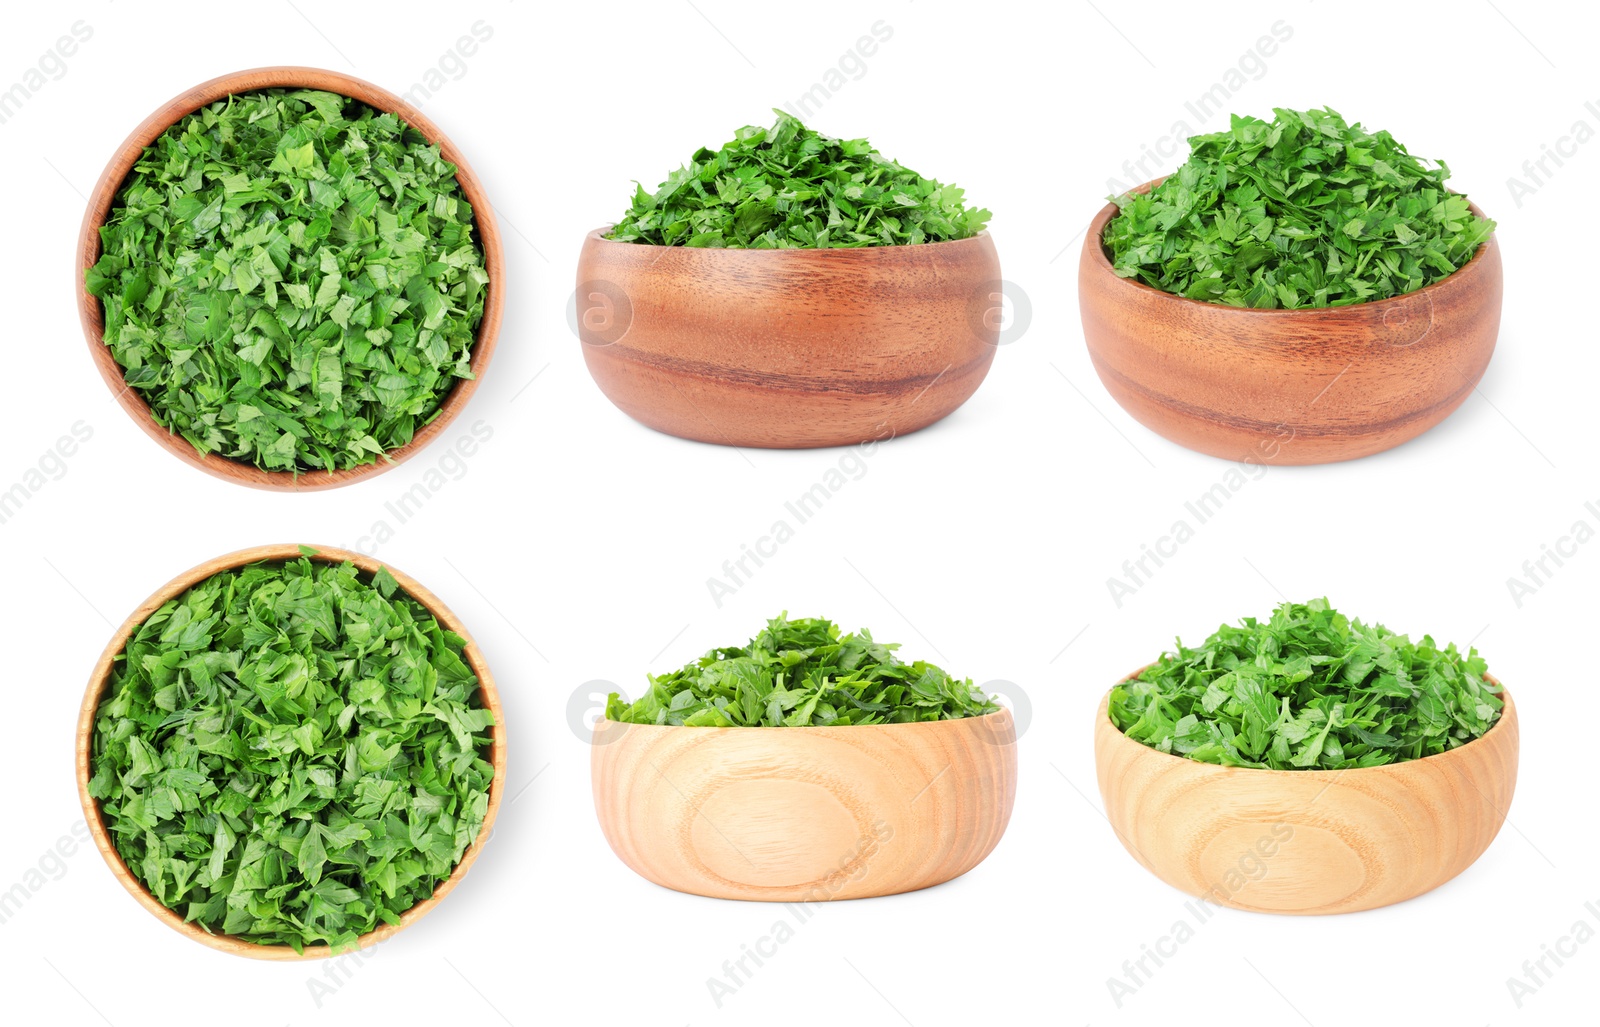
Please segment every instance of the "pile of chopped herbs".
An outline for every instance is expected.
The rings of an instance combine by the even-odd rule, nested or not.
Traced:
[[[1276,108],[1273,122],[1235,114],[1227,131],[1192,137],[1189,160],[1151,192],[1111,197],[1121,210],[1108,224],[1103,239],[1116,275],[1192,299],[1250,308],[1296,308],[1342,306],[1399,296],[1443,279],[1469,261],[1494,230],[1495,223],[1471,212],[1466,197],[1447,191],[1448,165],[1416,159],[1386,131],[1370,133],[1327,108],[1302,112]]]
[[[861,725],[961,719],[995,712],[1001,708],[967,680],[954,679],[938,667],[920,660],[907,665],[893,655],[899,645],[875,642],[868,631],[842,635],[837,625],[826,619],[788,619],[785,613],[769,621],[766,628],[744,647],[717,648],[675,672],[649,676],[649,689],[640,699],[628,705],[616,692],[609,696],[605,717],[616,722],[663,725],[728,727],[737,726],[801,727],[831,725]]]
[[[117,662],[95,720],[90,788],[122,860],[158,901],[208,930],[263,944],[348,946],[381,924],[392,924],[449,876],[485,820],[493,769],[483,756],[493,715],[477,703],[478,681],[463,658],[464,642],[401,590],[386,569],[367,577],[353,565],[300,560],[260,563],[220,573],[166,603],[134,631]]]
[[[1474,741],[1492,727],[1503,709],[1499,686],[1485,680],[1485,663],[1472,648],[1464,657],[1453,644],[1441,650],[1428,635],[1415,642],[1380,625],[1368,626],[1334,611],[1325,598],[1302,604],[1282,603],[1265,623],[1246,617],[1238,627],[1222,626],[1197,649],[1183,646],[1112,690],[1109,704],[1111,721],[1129,737],[1164,752],[1212,764],[1285,770],[1369,767],[1435,755]]]
[[[652,196],[639,184],[629,211],[607,237],[614,240],[660,245],[738,248],[827,248],[899,245],[962,239],[981,233],[991,216],[990,210],[966,207],[963,189],[924,177],[882,156],[864,139],[840,140],[820,135],[784,111],[775,111],[778,119],[771,129],[747,125],[719,150],[699,149],[686,167],[673,171]]]
[[[458,186],[455,165],[398,117],[327,91],[271,89],[222,99],[179,120],[145,150],[123,185],[100,231],[103,256],[86,274],[86,287],[104,305],[104,341],[159,425],[186,438],[201,455],[213,453],[269,470],[342,469],[372,462],[406,443],[432,418],[455,381],[472,377],[470,355],[483,312],[488,275],[473,230],[473,211]]]

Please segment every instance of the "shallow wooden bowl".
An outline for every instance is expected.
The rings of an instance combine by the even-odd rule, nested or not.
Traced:
[[[579,257],[576,307],[585,361],[600,390],[621,410],[652,429],[693,440],[745,447],[804,448],[854,444],[914,432],[947,416],[974,393],[988,372],[999,339],[1000,266],[988,233],[957,241],[869,248],[760,250],[659,246],[607,240],[601,228],[588,234]]]
[[[166,102],[134,129],[113,154],[92,193],[82,223],[75,264],[74,288],[82,326],[93,361],[119,404],[148,435],[185,463],[227,481],[267,490],[311,491],[338,487],[391,469],[421,451],[453,421],[473,395],[489,365],[501,324],[505,290],[503,252],[494,212],[480,181],[460,151],[429,118],[394,93],[350,75],[317,68],[281,66],[234,72],[202,83]],[[439,148],[444,159],[455,165],[460,189],[470,205],[489,280],[471,363],[474,378],[458,380],[445,395],[433,419],[417,429],[411,441],[369,464],[336,471],[269,471],[215,454],[201,456],[186,439],[156,423],[145,400],[125,383],[122,369],[105,343],[102,303],[85,288],[84,274],[101,256],[100,229],[140,153],[178,120],[226,96],[282,87],[326,90],[356,99],[381,112],[392,112]]]
[[[89,794],[95,716],[109,683],[114,661],[135,629],[164,603],[219,572],[257,562],[299,559],[300,548],[292,543],[257,546],[212,559],[175,577],[145,600],[121,625],[102,653],[91,674],[78,719],[76,738],[76,776],[80,802],[95,845],[121,885],[149,912],[172,929],[211,948],[246,957],[277,961],[324,958],[337,954],[327,945],[307,946],[301,954],[288,945],[264,945],[208,931],[158,902],[127,866],[112,841],[97,799]],[[328,563],[350,562],[369,574],[385,565],[406,594],[426,608],[442,625],[467,640],[464,657],[479,681],[479,702],[495,715],[488,758],[494,769],[486,815],[477,839],[466,850],[450,877],[438,885],[433,894],[401,915],[399,924],[384,924],[357,939],[357,948],[365,948],[388,939],[432,910],[464,877],[491,835],[504,790],[506,766],[506,731],[498,693],[486,661],[467,629],[442,601],[413,579],[391,566],[359,553],[321,545],[310,559]]]
[[[1079,268],[1079,304],[1086,340],[1095,369],[1113,398],[1144,426],[1176,443],[1221,458],[1265,464],[1317,464],[1368,456],[1408,441],[1442,421],[1467,398],[1486,370],[1498,336],[1502,297],[1502,256],[1492,236],[1470,261],[1447,278],[1402,297],[1344,307],[1306,310],[1253,310],[1188,299],[1116,275],[1102,243],[1105,226],[1119,211],[1108,203],[1087,230]]]
[[[1488,847],[1503,824],[1516,784],[1519,732],[1517,713],[1508,691],[1501,717],[1482,738],[1445,753],[1397,764],[1358,769],[1289,771],[1220,767],[1161,752],[1125,736],[1109,718],[1109,693],[1100,705],[1095,732],[1097,774],[1107,816],[1118,838],[1138,862],[1173,887],[1211,902],[1250,911],[1292,914],[1330,914],[1370,909],[1410,899],[1442,885],[1468,868]]]
[[[869,897],[915,890],[943,883],[972,869],[993,850],[1007,826],[1014,804],[1017,770],[1016,735],[1010,712],[1003,710],[986,716],[952,721],[840,727],[679,727],[596,722],[591,764],[594,799],[600,825],[614,852],[634,871],[654,883],[680,891],[717,898],[796,902]]]

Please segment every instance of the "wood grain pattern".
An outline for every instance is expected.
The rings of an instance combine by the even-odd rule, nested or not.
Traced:
[[[1010,712],[1004,710],[981,718],[909,724],[789,728],[756,727],[710,728],[621,724],[603,719],[596,724],[591,763],[595,807],[601,827],[614,852],[636,873],[664,887],[710,897],[805,903],[900,893],[940,884],[971,870],[991,852],[1007,827],[1014,803],[1017,771],[1016,736]]]
[[[113,154],[92,193],[82,222],[74,269],[80,319],[94,364],[121,406],[146,434],[183,462],[222,479],[265,490],[312,491],[338,487],[389,470],[421,451],[453,421],[473,395],[487,370],[500,329],[505,293],[503,251],[494,212],[481,182],[461,152],[429,118],[395,94],[351,75],[316,68],[281,66],[235,72],[204,82],[165,103],[134,129]],[[445,396],[434,418],[416,431],[411,442],[388,452],[387,459],[349,469],[295,473],[265,470],[215,454],[201,456],[187,440],[156,423],[144,398],[125,384],[122,369],[104,342],[103,310],[99,300],[86,289],[83,275],[101,256],[100,230],[118,193],[143,149],[181,118],[223,97],[277,87],[320,89],[354,98],[379,111],[392,112],[440,148],[442,157],[456,166],[459,185],[471,207],[489,281],[471,362],[474,378],[458,381]]]
[[[1442,421],[1466,399],[1485,372],[1497,341],[1502,299],[1502,265],[1498,244],[1492,236],[1468,263],[1444,280],[1402,297],[1344,307],[1310,310],[1250,310],[1186,299],[1116,275],[1101,242],[1106,224],[1119,209],[1108,203],[1087,231],[1079,268],[1080,311],[1090,355],[1103,384],[1120,405],[1145,426],[1180,445],[1226,459],[1266,464],[1317,464],[1368,456],[1408,441]]]
[[[887,439],[926,427],[951,413],[977,390],[992,363],[999,336],[1000,270],[997,253],[987,233],[964,240],[913,245],[814,250],[704,249],[608,241],[600,228],[586,237],[578,267],[578,322],[587,367],[604,394],[629,416],[659,431],[699,441],[747,447],[809,448]]]
[[[1402,763],[1359,769],[1290,771],[1221,767],[1163,753],[1127,737],[1110,721],[1107,697],[1100,705],[1095,730],[1097,774],[1107,816],[1116,835],[1133,857],[1165,882],[1189,894],[1238,909],[1287,914],[1330,914],[1370,909],[1410,899],[1442,885],[1464,871],[1487,849],[1502,825],[1516,785],[1519,738],[1517,711],[1507,691],[1502,716],[1484,736],[1450,752]]]
[[[121,625],[100,656],[90,676],[76,727],[76,776],[80,801],[95,845],[121,885],[149,912],[174,930],[213,949],[251,958],[276,961],[325,958],[333,954],[328,946],[307,946],[302,955],[287,945],[264,945],[221,934],[212,934],[157,901],[127,867],[111,839],[98,801],[89,794],[95,716],[109,684],[113,663],[135,629],[166,602],[218,572],[260,561],[296,559],[300,554],[298,544],[272,544],[242,550],[212,559],[175,577],[145,600]],[[495,715],[488,758],[494,770],[486,816],[477,838],[465,851],[450,877],[438,885],[431,896],[402,914],[399,924],[381,926],[357,939],[359,949],[384,941],[421,918],[447,896],[467,873],[491,835],[504,790],[507,751],[504,716],[495,683],[483,655],[465,627],[441,600],[407,575],[388,564],[362,554],[318,545],[313,560],[330,563],[349,561],[368,574],[385,565],[404,591],[467,642],[463,656],[480,682],[479,702]]]

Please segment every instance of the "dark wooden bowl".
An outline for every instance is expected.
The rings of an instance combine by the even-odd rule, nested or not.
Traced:
[[[867,248],[762,250],[671,247],[606,240],[601,228],[588,234],[579,257],[577,311],[586,364],[604,394],[628,415],[657,431],[705,442],[748,447],[803,448],[854,444],[914,432],[945,417],[969,398],[985,378],[999,340],[1000,266],[988,233],[957,241]]]
[[[1192,300],[1116,276],[1102,243],[1105,226],[1119,211],[1108,203],[1087,231],[1079,268],[1079,302],[1085,336],[1096,371],[1115,400],[1146,427],[1176,443],[1217,457],[1268,464],[1319,464],[1370,455],[1406,442],[1442,421],[1467,398],[1486,370],[1498,336],[1502,298],[1502,263],[1497,241],[1491,236],[1468,263],[1443,280],[1401,297],[1336,308],[1293,310],[1254,310]]]
[[[118,402],[144,432],[185,463],[225,480],[267,490],[311,491],[338,487],[388,470],[419,452],[444,430],[466,405],[487,371],[500,327],[504,297],[504,268],[501,242],[493,211],[481,183],[459,150],[430,119],[393,93],[355,77],[328,70],[302,67],[268,67],[232,73],[204,82],[163,104],[140,124],[117,149],[96,184],[83,219],[75,265],[75,290],[82,325],[93,361]],[[276,87],[326,90],[356,99],[379,111],[394,113],[439,148],[444,159],[457,166],[456,177],[470,205],[490,282],[471,360],[474,378],[457,381],[445,396],[432,420],[418,429],[411,441],[371,463],[335,471],[269,471],[213,453],[202,457],[186,439],[156,423],[145,400],[125,383],[123,372],[105,342],[102,303],[85,288],[84,274],[101,256],[100,229],[140,153],[177,121],[212,102],[226,97]]]
[[[144,601],[118,628],[92,671],[81,707],[76,734],[76,776],[80,803],[95,845],[119,882],[148,912],[176,931],[208,947],[240,956],[273,961],[325,958],[335,954],[329,945],[307,946],[301,954],[288,945],[261,944],[228,935],[211,933],[159,902],[127,866],[111,838],[98,802],[89,792],[95,723],[116,659],[137,627],[169,600],[218,573],[256,562],[295,560],[301,556],[298,544],[274,544],[254,547],[214,558],[175,577]],[[446,880],[438,884],[431,896],[402,913],[398,924],[384,924],[358,938],[356,948],[365,948],[388,939],[428,913],[463,879],[491,835],[504,792],[507,753],[505,721],[497,689],[484,657],[464,625],[440,599],[407,575],[372,557],[332,547],[318,547],[311,560],[329,563],[350,562],[369,575],[384,565],[406,594],[418,602],[448,630],[467,640],[463,656],[479,681],[479,701],[494,714],[489,761],[494,768],[487,811],[478,835]]]

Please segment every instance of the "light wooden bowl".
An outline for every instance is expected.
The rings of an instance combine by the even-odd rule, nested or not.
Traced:
[[[99,802],[89,794],[95,717],[110,681],[113,663],[135,629],[166,602],[217,573],[256,562],[299,559],[299,546],[292,544],[272,544],[245,549],[212,559],[175,577],[145,600],[122,624],[103,651],[92,672],[80,710],[76,735],[76,777],[80,800],[94,843],[119,882],[149,913],[174,930],[215,950],[252,958],[277,961],[324,958],[337,954],[327,945],[307,946],[301,955],[288,945],[264,945],[223,934],[211,933],[158,902],[128,868],[111,839]],[[479,702],[494,714],[489,757],[493,770],[486,816],[476,840],[466,849],[450,877],[438,885],[432,895],[403,913],[398,924],[384,924],[357,939],[357,948],[365,948],[385,940],[415,922],[437,905],[464,877],[491,835],[503,794],[506,769],[506,731],[499,696],[487,663],[467,629],[445,604],[415,580],[391,566],[364,555],[332,547],[318,546],[312,560],[328,563],[351,562],[368,575],[385,565],[404,591],[436,617],[443,626],[467,640],[463,656],[479,681]]]
[[[999,338],[1000,264],[987,232],[965,240],[910,245],[814,250],[709,249],[610,241],[602,228],[587,235],[578,263],[577,317],[586,365],[602,392],[627,415],[660,432],[705,442],[747,447],[806,448],[854,444],[913,432],[948,416],[974,393],[988,372]]]
[[[1156,876],[1181,891],[1236,909],[1287,914],[1330,914],[1370,909],[1410,899],[1442,885],[1464,871],[1489,847],[1504,821],[1516,783],[1519,731],[1516,709],[1507,691],[1502,715],[1485,735],[1457,749],[1412,761],[1369,768],[1291,771],[1215,766],[1158,751],[1124,735],[1109,718],[1109,693],[1100,705],[1095,731],[1097,775],[1108,821],[1128,852]]]
[[[1105,227],[1119,209],[1108,203],[1087,231],[1079,268],[1079,304],[1086,340],[1095,369],[1113,398],[1139,422],[1175,443],[1221,458],[1267,464],[1316,464],[1368,456],[1408,441],[1442,421],[1466,399],[1485,372],[1497,341],[1502,301],[1502,264],[1498,245],[1492,236],[1468,262],[1447,278],[1402,297],[1343,307],[1305,310],[1253,310],[1188,299],[1116,275],[1102,244]]]
[[[926,888],[956,878],[981,862],[1001,839],[1013,809],[1017,772],[1016,735],[1009,710],[955,721],[836,727],[678,727],[597,722],[591,761],[594,800],[601,827],[614,852],[638,874],[663,887],[709,897],[788,902],[808,902],[878,896]]]
[[[489,365],[500,328],[505,294],[503,252],[494,213],[481,182],[460,151],[431,120],[394,93],[350,75],[322,69],[284,66],[245,70],[211,79],[166,102],[133,130],[110,159],[91,195],[82,224],[76,258],[74,287],[81,321],[92,359],[117,401],[144,432],[185,463],[227,481],[267,490],[312,491],[337,487],[387,471],[415,455],[443,431],[468,403]],[[489,282],[471,361],[474,378],[458,380],[443,398],[433,419],[417,429],[411,441],[369,464],[335,471],[269,471],[213,453],[202,457],[186,439],[156,423],[145,400],[124,382],[123,371],[105,342],[102,304],[85,287],[84,274],[101,256],[100,229],[141,152],[181,118],[219,99],[276,87],[326,90],[356,99],[381,112],[392,112],[439,148],[444,159],[455,165],[458,183],[473,212],[477,241],[482,249]]]

